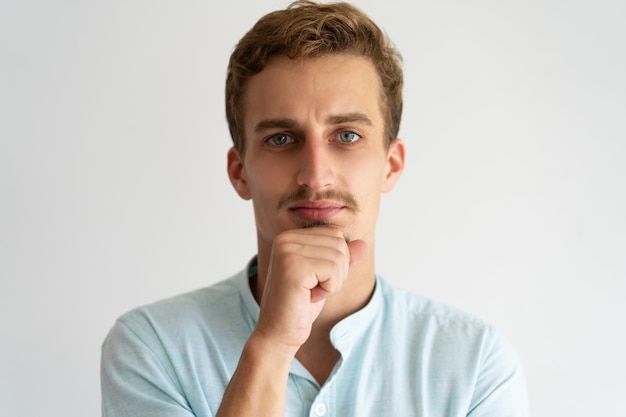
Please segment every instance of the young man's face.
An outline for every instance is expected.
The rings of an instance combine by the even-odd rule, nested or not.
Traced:
[[[347,240],[364,239],[372,249],[381,192],[392,190],[403,168],[404,150],[402,142],[396,139],[387,149],[384,133],[384,120],[381,108],[381,90],[379,78],[373,64],[365,58],[344,54],[332,54],[321,57],[291,60],[285,57],[273,58],[261,72],[248,80],[244,97],[244,118],[245,150],[243,160],[233,148],[229,154],[229,175],[240,197],[253,200],[259,244],[270,246],[275,236],[284,230],[321,225],[330,225],[340,228]]]

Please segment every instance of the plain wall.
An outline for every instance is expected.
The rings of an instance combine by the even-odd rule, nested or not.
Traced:
[[[626,24],[625,1],[507,0],[389,1],[356,1],[392,37],[405,58],[405,109],[401,132],[408,149],[406,172],[394,191],[383,197],[377,244],[377,270],[392,283],[463,309],[498,326],[517,348],[527,372],[532,414],[536,417],[622,417],[626,408],[626,167]],[[285,1],[184,1],[0,0],[0,416],[98,416],[100,412],[99,371],[100,345],[117,316],[136,306],[214,283],[240,270],[256,250],[251,204],[240,200],[230,186],[225,169],[229,137],[223,110],[223,85],[228,55],[237,41],[262,14],[287,5]]]

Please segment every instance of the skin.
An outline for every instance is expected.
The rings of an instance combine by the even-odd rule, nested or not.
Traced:
[[[256,220],[258,251],[258,275],[250,284],[260,308],[259,321],[244,349],[237,369],[226,390],[218,416],[243,416],[284,415],[286,385],[291,361],[296,357],[322,385],[340,356],[329,342],[329,330],[339,321],[366,305],[375,287],[374,260],[374,238],[381,193],[390,191],[400,177],[404,164],[404,145],[398,138],[386,147],[379,78],[373,65],[367,58],[344,54],[332,54],[321,57],[292,60],[285,57],[274,57],[262,71],[248,81],[244,98],[245,152],[243,156],[234,148],[228,152],[228,174],[234,188],[242,198],[252,200]]]

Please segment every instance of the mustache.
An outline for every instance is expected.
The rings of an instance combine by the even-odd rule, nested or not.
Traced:
[[[302,188],[297,191],[280,198],[278,205],[278,209],[282,209],[291,204],[306,200],[331,200],[340,202],[345,206],[350,209],[357,211],[359,210],[359,206],[357,200],[352,194],[345,192],[329,190],[317,193],[304,188]]]

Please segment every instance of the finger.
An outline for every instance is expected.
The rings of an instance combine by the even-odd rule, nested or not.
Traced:
[[[312,303],[316,303],[325,300],[330,294],[320,286],[317,286],[311,290],[310,295],[310,302]]]
[[[366,257],[367,253],[368,247],[366,242],[362,240],[354,240],[347,243],[350,256],[350,260],[349,265],[351,266],[359,262]]]

